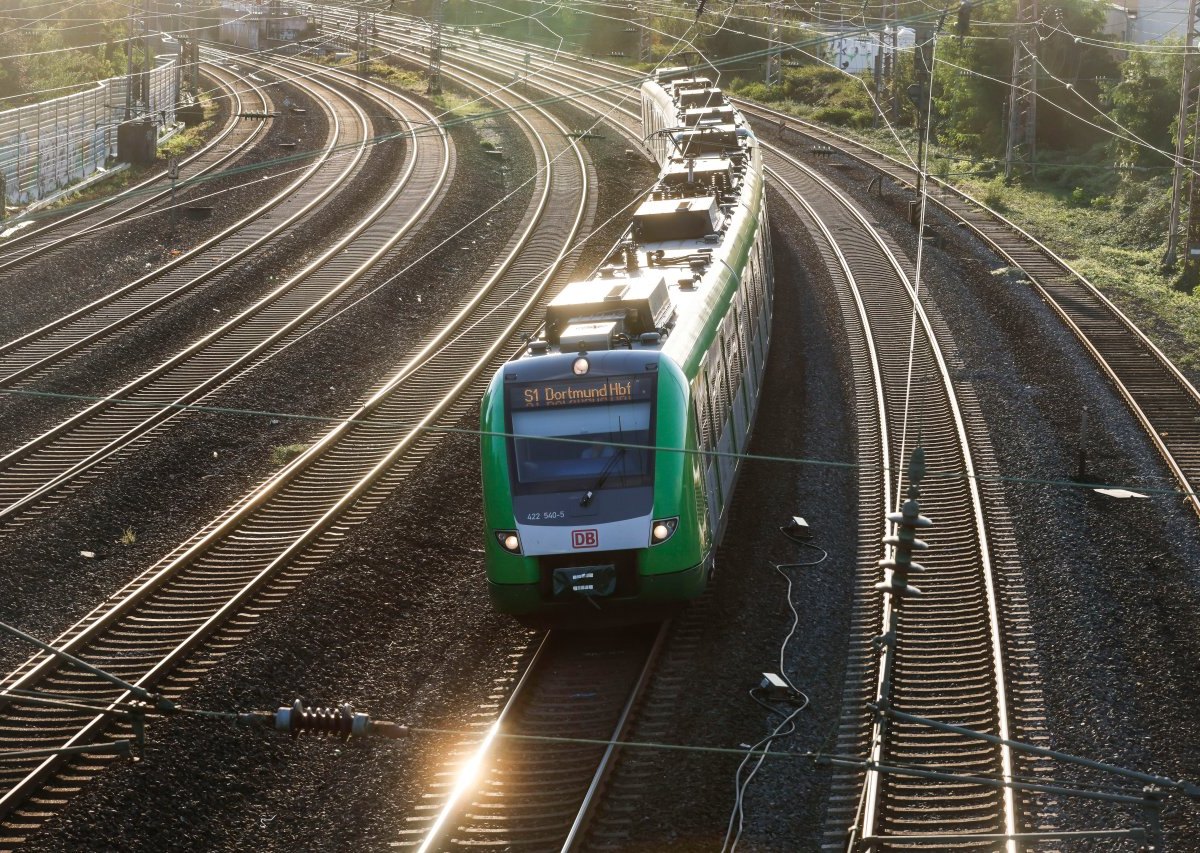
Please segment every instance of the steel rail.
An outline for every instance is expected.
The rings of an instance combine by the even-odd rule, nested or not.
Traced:
[[[281,597],[271,591],[272,580],[288,590],[337,546],[350,526],[363,520],[435,443],[427,429],[435,424],[454,424],[478,397],[486,370],[515,347],[514,340],[535,306],[541,303],[585,216],[588,172],[576,144],[564,138],[560,145],[574,152],[574,158],[560,159],[542,178],[531,209],[499,263],[449,327],[438,331],[401,366],[392,379],[301,456],[187,542],[114,595],[55,641],[55,646],[92,660],[141,687],[161,687],[181,694],[187,685],[167,681],[170,671],[222,626],[227,629],[243,614],[251,624]],[[34,737],[29,727],[37,709],[23,704],[16,692],[31,688],[76,693],[116,706],[124,698],[118,690],[58,668],[55,661],[38,654],[0,683],[7,707],[0,717],[0,743]],[[0,811],[11,815],[9,823],[35,820],[46,806],[36,802],[15,812],[60,764],[48,760],[6,777],[0,766],[0,783],[5,785]],[[85,717],[59,712],[44,737],[53,743],[74,745],[99,736],[111,722],[105,714]],[[530,136],[533,141],[562,125],[551,124]],[[549,268],[543,261],[550,244],[557,244]],[[565,209],[542,212],[547,204]]]
[[[398,172],[383,199],[358,223],[306,267],[252,307],[127,385],[1,459],[0,468],[8,474],[0,485],[0,518],[12,518],[89,472],[180,413],[178,406],[191,405],[259,363],[269,352],[339,299],[369,272],[372,266],[405,236],[427,208],[446,173],[447,143],[443,136],[409,133],[414,143],[406,151],[407,165]],[[433,120],[429,113],[397,95],[394,103],[408,110],[410,128]],[[409,181],[420,164],[420,183],[414,186]]]
[[[601,786],[629,729],[632,715],[645,693],[666,641],[670,622],[662,622],[652,633],[626,631],[619,635],[577,635],[552,631],[544,635],[496,717],[487,725],[480,741],[459,744],[445,772],[456,777],[436,816],[427,819],[428,825],[409,828],[394,846],[426,853],[471,849],[483,845],[505,849],[574,851],[581,848],[591,815],[599,800]],[[608,741],[606,746],[538,741],[537,736],[560,736]],[[505,734],[519,736],[508,742]]]
[[[577,98],[592,101],[604,108],[622,113],[634,121],[636,125],[617,122],[605,116],[599,117],[637,146],[638,151],[649,157],[641,145],[642,135],[639,130],[640,116],[621,104],[615,104],[602,98],[599,93],[586,89],[563,87],[563,73],[568,70],[563,64],[527,68],[524,63],[525,48],[503,48],[512,55],[506,67],[522,82],[551,93],[566,97],[577,103]],[[473,54],[468,51],[447,49],[443,46],[444,56],[457,56],[460,62],[487,66],[495,57],[494,53]],[[403,35],[400,24],[389,24],[383,17],[377,21],[377,28],[382,37]],[[629,93],[634,98],[633,103],[638,103],[639,92],[632,88]],[[619,86],[619,81],[610,81],[605,81]]]
[[[168,177],[165,169],[118,193],[101,198],[83,208],[32,230],[22,230],[0,242],[0,282],[14,269],[37,257],[68,245],[109,225],[121,221],[136,211],[172,196],[170,188],[154,192],[153,186]],[[257,140],[264,130],[264,124],[246,125],[238,119],[238,114],[245,111],[242,94],[250,93],[258,100],[252,109],[270,112],[270,97],[253,82],[227,70],[210,67],[205,73],[219,82],[231,100],[227,122],[220,132],[197,151],[179,161],[180,181],[179,193],[186,192],[191,182],[244,154]],[[67,234],[59,234],[66,226],[80,226]],[[218,147],[228,140],[233,143],[224,151]]]
[[[926,180],[942,189],[942,198],[929,193],[929,201],[971,231],[1011,265],[1022,270],[1044,300],[1090,354],[1140,424],[1195,513],[1200,514],[1200,391],[1119,308],[1082,274],[1032,235],[993,209],[941,179],[929,175]],[[842,154],[909,187],[915,182],[915,171],[897,159],[820,126],[760,106],[739,102],[749,112],[768,116],[794,130],[834,147]]]
[[[993,575],[988,545],[988,533],[983,514],[983,503],[973,465],[966,424],[957,403],[950,375],[927,316],[918,303],[918,311],[924,337],[930,343],[957,437],[958,450],[965,463],[962,468],[967,474],[967,503],[977,545],[981,572],[980,581],[988,606],[986,657],[990,657],[992,669],[991,683],[995,692],[997,726],[1002,731],[1008,731],[1008,706],[1004,673],[1002,665],[1005,653],[1002,643],[995,579]],[[880,501],[864,519],[868,530],[867,541],[862,543],[868,554],[878,554],[879,540],[886,531],[882,509],[889,504],[890,485],[885,485]],[[855,217],[863,231],[873,234],[878,244],[876,250],[889,260],[896,278],[911,291],[908,275],[894,253],[882,242],[871,224],[855,211]],[[1011,790],[1000,795],[1002,815],[995,828],[1011,833],[1016,826],[1015,804]],[[870,804],[865,821],[867,825],[875,826],[875,805],[884,793],[878,775],[872,773],[865,791],[865,802]],[[838,242],[809,204],[805,202],[818,228],[823,230],[840,264],[848,263]],[[879,574],[875,558],[866,562],[867,582],[864,598],[872,598],[879,607],[886,606],[871,592]],[[867,626],[859,622],[861,638],[868,643],[879,632],[879,627],[887,623],[887,611],[878,611],[877,621]],[[886,484],[890,482],[891,464],[886,419],[880,424],[882,448],[886,451],[884,466]],[[576,89],[571,93],[577,98],[593,100],[603,105],[611,106],[594,86],[587,90]],[[1012,777],[1012,758],[1007,750],[1000,750],[998,768],[1005,778]],[[878,363],[872,336],[864,332],[864,339],[871,349],[867,357],[878,380]],[[854,302],[860,313],[860,319],[865,320],[862,294],[856,285],[852,288]],[[883,385],[875,381],[874,386],[877,404],[882,412]],[[768,172],[774,184],[789,190],[776,169]],[[882,753],[883,746],[876,731],[876,758]],[[862,696],[855,696],[854,700],[859,714],[863,711]],[[601,90],[620,81],[605,78]],[[523,79],[532,80],[545,70],[532,72]],[[628,110],[620,110],[635,122],[637,117]],[[866,469],[878,471],[879,460],[875,460],[873,466]],[[861,244],[854,248],[860,254],[865,250]],[[586,78],[586,72],[578,72],[576,78]],[[768,146],[776,158],[782,156]],[[864,322],[864,329],[870,329],[870,322]],[[824,186],[832,192],[832,186],[825,182]],[[855,282],[851,271],[848,281]],[[789,162],[799,168],[798,164],[789,158]],[[815,173],[804,171],[815,179]],[[990,510],[995,516],[997,507]],[[882,298],[887,299],[886,288]],[[893,409],[898,404],[892,400]]]
[[[969,229],[1009,264],[1022,270],[1051,309],[1071,331],[1107,377],[1143,429],[1195,513],[1200,514],[1200,391],[1119,308],[1082,274],[1032,235],[987,205],[933,175],[926,180],[941,189],[943,197],[928,196],[937,207]],[[787,127],[837,149],[842,154],[905,185],[915,186],[915,168],[828,128],[742,99],[733,100],[746,115],[768,117],[775,126]],[[607,86],[644,79],[644,75],[601,60],[588,60],[510,41],[509,52],[523,51],[591,67],[601,67],[617,77],[604,78]],[[504,44],[507,40],[490,37],[490,44]]]
[[[368,122],[362,111],[347,98],[342,109],[332,108],[336,94],[319,82],[306,84],[325,105],[331,120],[330,131],[321,148],[311,157],[311,162],[288,184],[246,216],[166,264],[37,329],[0,346],[0,387],[25,387],[68,359],[162,310],[229,271],[320,208],[321,204],[360,167],[367,153]],[[346,120],[356,120],[361,133],[352,143],[340,142]],[[338,156],[339,149],[353,144],[348,156]]]
[[[828,235],[832,230],[823,220],[832,213],[817,206],[833,202],[842,209],[839,243],[855,243],[858,257],[868,251],[886,260],[891,276],[875,267],[849,279],[860,295],[866,287],[869,318],[868,335],[884,342],[887,413],[898,462],[910,445],[898,447],[906,399],[905,377],[921,375],[933,368],[942,398],[924,401],[923,415],[915,405],[910,419],[921,417],[925,443],[939,467],[966,475],[955,485],[926,482],[921,505],[939,523],[929,536],[931,550],[923,561],[929,571],[916,579],[927,596],[906,602],[901,612],[893,702],[934,709],[932,713],[963,715],[979,728],[994,728],[1007,738],[1009,715],[1003,666],[1005,656],[985,518],[966,425],[938,339],[904,264],[881,238],[873,224],[837,189],[811,169],[770,146],[765,146],[773,163],[768,167],[778,186],[789,191]],[[867,774],[863,811],[858,819],[861,836],[874,836],[886,825],[892,835],[946,828],[947,820],[967,831],[1015,833],[1018,824],[1011,790],[1004,791],[997,822],[986,819],[986,798],[947,784],[939,797],[932,786],[910,791],[873,771]],[[1012,778],[1012,756],[1006,748],[994,753],[949,740],[935,747],[938,739],[892,726],[885,734],[875,720],[870,739],[870,761],[901,754],[938,763]],[[907,312],[895,312],[894,297],[905,292],[917,316],[916,361],[908,374]],[[980,667],[991,671],[971,699],[963,684],[980,677]],[[876,665],[875,692],[879,692],[883,677],[882,656]],[[849,222],[875,245],[862,246],[863,237],[849,236]],[[890,623],[887,601],[875,629]],[[974,612],[979,594],[985,599],[984,615]],[[972,799],[981,804],[976,811],[969,805]],[[966,638],[982,634],[986,642]],[[885,506],[895,499],[886,494]],[[941,425],[944,416],[951,430]]]
[[[653,645],[648,653],[647,660],[629,693],[605,750],[594,773],[569,832],[561,847],[561,853],[570,853],[581,848],[600,800],[600,791],[613,769],[618,751],[617,743],[627,739],[632,723],[632,716],[644,697],[650,685],[653,671],[661,657],[667,643],[671,625],[670,621],[664,621],[657,632]]]

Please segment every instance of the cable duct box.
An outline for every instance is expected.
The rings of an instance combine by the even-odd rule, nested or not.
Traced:
[[[765,672],[759,686],[766,694],[767,700],[785,700],[790,697],[791,691],[787,683],[778,674],[771,672]]]

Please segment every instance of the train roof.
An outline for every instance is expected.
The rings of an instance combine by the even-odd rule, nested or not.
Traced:
[[[742,194],[761,191],[760,159],[755,157],[757,142],[737,112],[726,102],[720,90],[681,87],[678,92],[702,92],[706,100],[719,98],[721,105],[696,107],[695,112],[708,114],[710,120],[693,127],[680,126],[671,135],[675,151],[664,163],[657,185],[635,211],[632,224],[610,256],[589,279],[571,282],[548,304],[545,326],[522,355],[529,359],[548,353],[594,352],[604,350],[675,350],[673,337],[694,338],[714,304],[714,293],[728,277],[730,255],[750,216],[758,217]],[[682,97],[671,98],[682,117]],[[693,78],[679,81],[686,85],[709,82]]]

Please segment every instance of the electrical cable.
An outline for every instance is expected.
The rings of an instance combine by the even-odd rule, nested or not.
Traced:
[[[827,559],[829,553],[813,543],[795,536],[784,527],[779,527],[780,532],[792,542],[820,552],[821,556],[812,561],[785,563],[771,563],[773,569],[783,577],[786,583],[785,599],[792,614],[792,623],[780,646],[779,655],[779,674],[792,693],[786,700],[794,706],[787,714],[764,701],[757,693],[761,688],[752,688],[748,693],[757,703],[773,714],[779,714],[783,718],[771,732],[752,746],[736,769],[734,781],[735,800],[721,849],[722,853],[735,853],[744,828],[745,809],[744,804],[745,792],[762,765],[773,743],[795,733],[797,729],[795,722],[798,715],[810,705],[810,698],[794,684],[788,674],[785,657],[787,647],[797,631],[800,617],[792,597],[793,581],[784,568],[811,567],[819,565]],[[742,780],[742,775],[755,752],[759,752],[758,758]]]
[[[1142,491],[1155,491],[1159,493],[1163,493],[1178,494],[1186,495],[1189,494],[1181,489],[1148,489],[1144,487],[1141,487]],[[378,289],[384,287],[386,283],[389,283],[397,277],[401,275],[403,271],[401,271],[401,274],[397,274],[388,282],[386,282],[370,292],[372,293],[377,292]],[[363,299],[365,299],[370,293],[369,293],[355,300],[355,304]],[[1076,487],[1080,487],[1080,483],[1069,483],[1070,486]],[[322,325],[332,319],[330,318],[323,321]],[[349,306],[348,305],[346,309],[347,311]],[[1096,486],[1095,484],[1090,487]],[[1062,480],[1057,482],[1063,482]]]
[[[143,35],[130,36],[110,41],[37,51],[9,54],[4,59],[13,59],[28,58],[59,53],[83,50],[100,47],[106,47],[111,44],[124,44],[141,40]],[[211,25],[184,29],[176,31],[180,33],[191,33],[211,29]],[[253,12],[248,12],[239,17],[231,19],[231,21],[242,21],[254,14]]]
[[[1085,487],[1094,487],[1100,484],[1091,484],[1090,486],[1087,484],[1069,483],[1066,481],[1050,481],[1041,480],[1035,481],[1041,484],[1064,485],[1069,485],[1074,488]],[[1156,489],[1152,491],[1162,494],[1183,495],[1188,495],[1189,493],[1179,489]],[[998,478],[1003,481],[1013,481],[1028,482],[1030,478]],[[8,393],[27,394],[32,392],[5,392]],[[204,408],[202,407],[191,407],[190,406],[181,408]],[[751,458],[748,454],[742,458]],[[361,301],[365,296],[357,300],[355,301]],[[1142,488],[1142,491],[1149,491],[1145,488]],[[90,398],[93,399],[106,399],[104,398]],[[322,322],[329,322],[327,320]],[[374,289],[378,290],[379,288]]]
[[[781,43],[781,47],[795,51],[811,58],[852,78],[867,90],[868,97],[892,134],[905,157],[915,166],[914,159],[898,136],[887,117],[886,112],[879,104],[869,89],[867,82],[856,74],[852,74],[819,56],[803,49],[799,44]],[[1047,98],[1042,93],[1035,93],[1037,97],[1069,116],[1087,124],[1102,133],[1128,141],[1134,141],[1123,135],[1089,121],[1086,117],[1067,108]],[[1014,83],[977,72],[943,59],[942,64],[1009,88],[1013,87]],[[752,52],[739,55],[721,62],[725,64],[759,56],[763,52]],[[1151,149],[1174,162],[1174,153],[1152,147],[1145,143]],[[743,33],[748,37],[770,42],[767,37],[749,33]],[[1109,117],[1109,121],[1127,133],[1133,132]],[[916,18],[903,19],[899,24],[912,23],[924,19]],[[1190,157],[1183,162],[1190,165],[1199,165]],[[824,38],[815,41],[822,43],[829,40]],[[910,48],[900,48],[901,52],[908,52]],[[841,33],[836,37],[845,37],[846,33]],[[973,26],[977,23],[990,23],[988,22],[973,22]],[[1108,43],[1100,42],[1105,47]]]
[[[21,389],[0,389],[0,396],[24,397],[95,403],[153,410],[178,410],[213,414],[311,422],[336,425],[379,424],[380,418],[357,419],[332,416],[192,404],[131,401],[91,395]],[[973,479],[982,483],[1006,483],[1072,490],[1116,489],[1174,498],[1198,497],[1198,493],[1178,488],[1166,488],[1124,483],[1082,483],[1070,480],[1002,475],[967,475],[955,469],[947,471],[926,470],[925,480],[965,481]],[[857,463],[807,457],[791,457],[778,455],[693,449],[642,443],[606,441],[601,443],[614,447],[703,457],[707,459],[719,458],[844,470],[858,470],[882,473],[883,469]],[[590,440],[458,427],[418,425],[412,428],[425,433],[554,442],[585,445],[598,443]],[[1164,481],[1172,479],[1166,475],[1149,478]]]

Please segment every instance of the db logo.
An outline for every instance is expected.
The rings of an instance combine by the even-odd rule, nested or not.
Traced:
[[[572,544],[572,548],[577,549],[588,549],[598,547],[598,531],[595,529],[581,529],[571,531]]]

